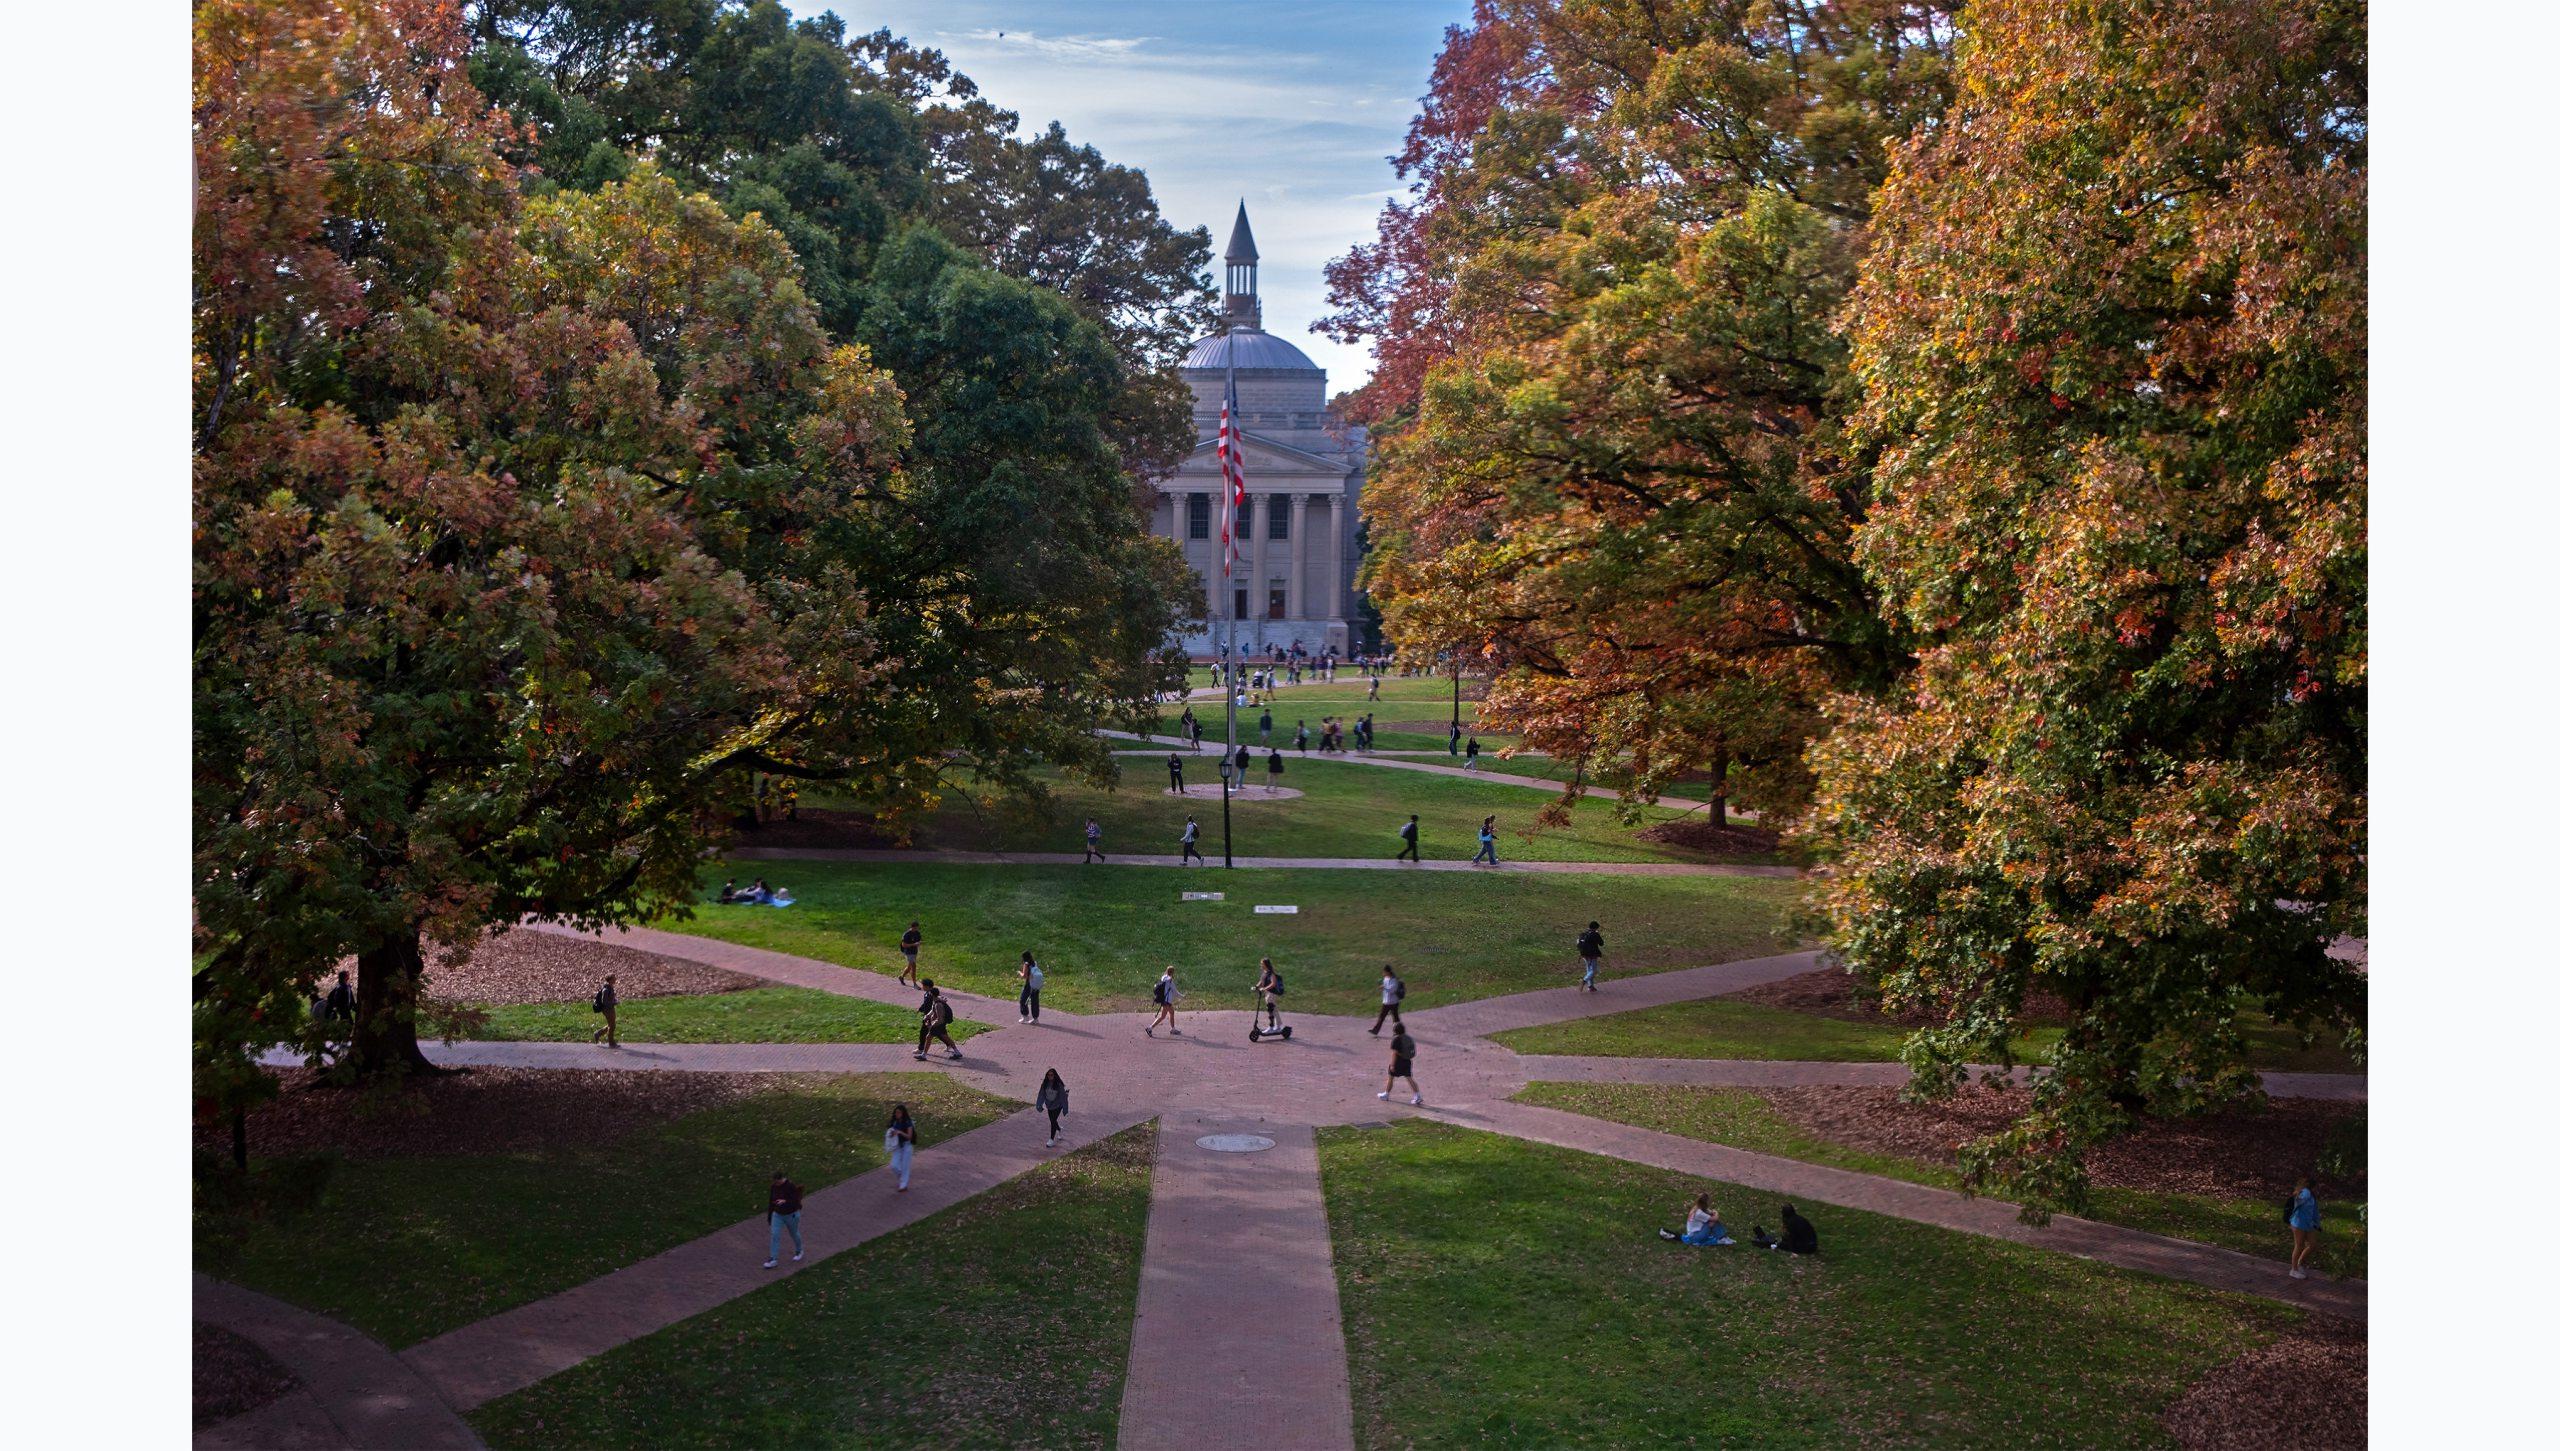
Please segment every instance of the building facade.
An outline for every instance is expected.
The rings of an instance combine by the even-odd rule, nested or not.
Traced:
[[[1326,373],[1289,342],[1262,330],[1258,296],[1258,257],[1241,203],[1225,257],[1224,331],[1194,345],[1181,370],[1192,392],[1198,446],[1160,486],[1152,532],[1175,540],[1204,584],[1211,618],[1179,642],[1193,656],[1213,656],[1229,623],[1240,654],[1260,655],[1293,647],[1349,654],[1358,640],[1357,581],[1362,442],[1359,432],[1332,424],[1327,413]],[[1232,575],[1224,571],[1220,536],[1224,491],[1215,445],[1232,352],[1246,486]]]

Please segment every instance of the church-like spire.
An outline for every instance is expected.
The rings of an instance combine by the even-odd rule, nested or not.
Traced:
[[[1259,261],[1244,203],[1241,199],[1224,259],[1231,263]]]
[[[1229,329],[1259,329],[1261,321],[1258,294],[1258,255],[1243,202],[1241,200],[1226,251],[1224,318]]]

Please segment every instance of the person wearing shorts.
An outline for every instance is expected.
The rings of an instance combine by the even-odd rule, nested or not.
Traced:
[[[1410,1103],[1418,1107],[1422,1102],[1412,1068],[1416,1044],[1399,1021],[1398,1029],[1390,1043],[1391,1061],[1386,1087],[1376,1095],[1381,1099],[1391,1098],[1397,1079],[1403,1079],[1411,1090]]]
[[[1156,1019],[1143,1030],[1152,1039],[1155,1026],[1168,1026],[1171,1036],[1182,1036],[1176,1022],[1175,1005],[1180,995],[1174,979],[1174,970],[1168,965],[1153,990],[1153,999],[1159,1008]]]
[[[2318,1205],[2309,1185],[2309,1180],[2298,1179],[2287,1207],[2286,1222],[2292,1234],[2290,1278],[2303,1279],[2308,1277],[2307,1259],[2314,1247],[2321,1228]]]
[[[1094,861],[1106,859],[1100,848],[1102,832],[1098,819],[1089,816],[1084,825],[1085,849],[1084,863],[1089,864]]]
[[[1269,1029],[1276,1032],[1280,1025],[1279,998],[1285,993],[1285,985],[1271,958],[1265,955],[1260,962],[1260,973],[1256,986],[1262,1012],[1267,1014]]]
[[[922,938],[919,921],[911,921],[898,943],[906,965],[897,980],[902,985],[920,985],[918,959]]]

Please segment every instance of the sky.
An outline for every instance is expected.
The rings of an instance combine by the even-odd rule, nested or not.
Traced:
[[[942,50],[996,105],[1020,113],[1025,133],[1059,120],[1073,141],[1096,146],[1107,160],[1147,172],[1161,210],[1177,228],[1209,227],[1215,272],[1240,199],[1248,207],[1258,248],[1265,328],[1299,346],[1328,371],[1331,392],[1347,391],[1367,379],[1369,351],[1317,337],[1308,326],[1326,311],[1322,274],[1325,263],[1371,237],[1382,202],[1402,192],[1388,157],[1398,150],[1448,26],[1467,18],[1468,0],[1119,0],[1110,3],[1034,3],[1030,0],[788,0],[795,15],[835,10],[856,34],[885,26],[918,45]]]

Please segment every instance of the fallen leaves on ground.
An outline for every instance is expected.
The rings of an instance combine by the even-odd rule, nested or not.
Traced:
[[[264,1157],[333,1150],[354,1158],[537,1152],[609,1143],[643,1127],[788,1084],[798,1075],[565,1069],[478,1068],[452,1074],[405,1079],[393,1085],[346,1087],[319,1081],[306,1069],[280,1072],[281,1094],[248,1115],[251,1152]],[[201,1147],[228,1151],[227,1128],[213,1123],[197,1129]]]
[[[194,1429],[199,1430],[271,1403],[299,1384],[290,1372],[247,1339],[201,1321],[193,1325],[192,1381]]]

